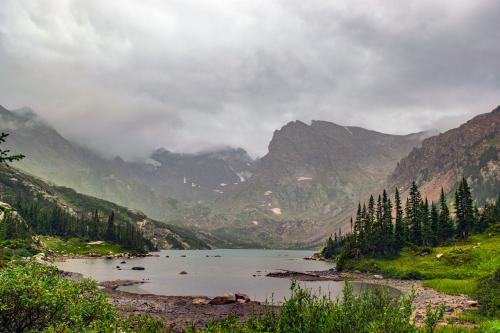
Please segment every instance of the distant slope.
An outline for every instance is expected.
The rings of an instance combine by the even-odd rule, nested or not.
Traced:
[[[493,199],[500,191],[500,106],[491,112],[477,116],[459,127],[429,138],[423,141],[422,146],[413,150],[410,154],[399,162],[395,170],[389,178],[388,183],[390,188],[399,187],[403,193],[409,189],[410,184],[414,180],[419,184],[422,194],[432,200],[437,200],[442,186],[446,192],[454,190],[457,182],[463,175],[467,178],[475,197],[481,205],[488,199]]]
[[[118,165],[118,161],[115,161],[115,169],[137,182],[148,186],[157,193],[168,194],[177,199],[187,201],[213,201],[230,188],[244,182],[252,176],[254,162],[245,150],[226,147],[215,151],[192,154],[175,153],[161,148],[154,151],[144,163],[137,163],[123,162]]]
[[[213,246],[209,243],[215,239],[207,234],[200,234],[200,237],[192,230],[164,224],[148,218],[145,214],[139,211],[123,207],[101,199],[80,194],[69,188],[50,185],[41,180],[26,174],[14,168],[0,165],[0,201],[5,202],[15,207],[17,197],[21,194],[28,197],[33,201],[44,202],[59,206],[65,211],[77,216],[89,213],[97,209],[104,219],[114,210],[117,223],[132,223],[142,230],[144,235],[158,248],[209,248]]]

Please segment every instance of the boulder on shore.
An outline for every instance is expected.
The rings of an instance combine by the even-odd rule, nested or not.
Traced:
[[[235,296],[237,302],[240,303],[247,303],[251,302],[251,300],[248,295],[241,293],[236,293]]]
[[[218,296],[209,301],[209,303],[207,304],[214,305],[220,305],[236,303],[236,296],[232,294],[226,294],[222,296]]]

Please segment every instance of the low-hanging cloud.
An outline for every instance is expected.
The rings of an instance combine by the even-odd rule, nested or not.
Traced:
[[[245,147],[253,155],[264,155],[273,131],[291,120],[321,119],[393,133],[406,133],[425,129],[452,127],[478,113],[488,112],[500,103],[500,1],[419,0],[409,1],[348,1],[251,0],[241,1],[207,0],[145,0],[67,0],[1,0],[0,5],[0,104],[9,107],[30,106],[67,136],[103,152],[130,157],[145,156],[155,147],[162,146],[173,150],[191,152],[224,145]]]

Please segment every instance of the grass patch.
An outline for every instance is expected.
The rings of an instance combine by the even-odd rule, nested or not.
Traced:
[[[438,326],[435,331],[435,333],[478,333],[483,332],[475,328],[467,327],[459,325],[448,325],[446,326]]]
[[[39,236],[39,240],[42,247],[59,254],[78,254],[83,255],[93,253],[104,255],[127,252],[124,248],[118,245],[107,242],[86,242],[79,238],[73,238],[63,239],[51,236]]]
[[[472,295],[476,291],[477,283],[474,279],[464,280],[442,279],[433,279],[431,280],[426,280],[423,284],[424,287],[429,287],[434,289],[440,292],[446,293],[452,295],[459,295],[463,294]]]
[[[500,333],[500,320],[491,320],[485,322],[480,325],[479,330],[480,332],[489,333]]]

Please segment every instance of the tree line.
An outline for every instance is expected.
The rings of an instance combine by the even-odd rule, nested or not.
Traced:
[[[16,199],[14,204],[15,210],[7,213],[0,225],[0,240],[5,239],[26,239],[30,238],[32,233],[43,235],[52,235],[64,237],[78,237],[90,240],[102,240],[112,242],[121,245],[125,248],[135,252],[144,252],[147,248],[151,249],[152,245],[132,223],[124,221],[116,221],[115,213],[112,211],[108,216],[96,210],[89,212],[83,212],[78,215],[69,213],[58,205],[45,202],[41,202],[25,195],[19,194]],[[21,218],[14,216],[19,213],[23,217]]]
[[[466,179],[462,178],[455,192],[454,201],[455,219],[451,218],[450,211],[442,188],[439,202],[435,203],[423,198],[415,182],[412,183],[405,205],[402,204],[399,190],[395,190],[393,202],[385,189],[376,201],[372,194],[367,205],[359,203],[355,218],[351,220],[351,232],[343,236],[341,230],[328,239],[322,255],[327,258],[333,258],[338,257],[341,261],[346,258],[355,258],[361,256],[389,256],[397,254],[406,245],[423,246],[437,246],[456,238],[466,240],[472,232],[481,232],[500,220],[500,193],[495,203],[487,203],[480,212],[478,208],[473,201],[471,191]]]
[[[115,220],[115,215],[112,211],[108,217],[104,216],[97,210],[90,212],[82,212],[79,217],[70,213],[54,203],[38,199],[30,195],[20,193],[15,200],[14,209],[1,208],[2,219],[0,221],[0,240],[13,239],[30,239],[33,232],[37,234],[67,237],[75,236],[92,240],[105,240],[119,244],[126,248],[135,252],[143,252],[147,249],[153,249],[152,243],[144,238],[140,230],[130,222],[122,221],[118,224]],[[23,159],[26,156],[19,154],[11,154],[10,150],[0,149],[0,166]],[[0,137],[0,145],[5,142],[9,134],[1,132]],[[18,216],[18,212],[22,215],[22,219]]]

